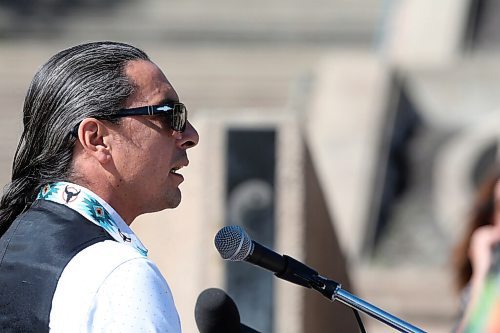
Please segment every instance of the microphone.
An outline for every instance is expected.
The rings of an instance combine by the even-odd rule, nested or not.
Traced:
[[[278,277],[293,283],[301,285],[305,287],[314,289],[332,301],[337,300],[353,309],[361,311],[401,332],[412,333],[425,333],[424,331],[361,299],[341,288],[340,284],[319,275],[315,270],[287,255],[281,255],[252,240],[241,226],[225,226],[217,232],[214,240],[215,246],[223,259],[231,261],[246,261],[271,271]]]
[[[235,303],[223,290],[216,288],[210,288],[203,291],[198,297],[195,307],[195,318],[196,324],[200,333],[259,333],[259,332],[241,323],[239,312]]]
[[[263,268],[274,272],[277,277],[308,288],[320,287],[324,288],[323,282],[316,271],[304,264],[286,255],[281,255],[256,242],[251,239],[244,229],[239,226],[232,225],[224,227],[216,234],[214,242],[217,249],[223,259],[231,261],[246,261]]]

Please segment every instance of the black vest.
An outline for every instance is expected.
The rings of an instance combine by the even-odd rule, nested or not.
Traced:
[[[96,225],[75,211],[63,205],[45,200],[37,200],[31,208],[15,220],[4,235],[0,236],[0,332],[49,332],[49,319],[53,297],[58,281],[63,270],[68,263],[78,252],[91,245],[101,241],[114,239],[104,229]]]

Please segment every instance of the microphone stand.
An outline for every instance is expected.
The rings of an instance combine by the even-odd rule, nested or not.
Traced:
[[[339,284],[336,291],[331,299],[332,301],[337,300],[346,305],[363,312],[397,330],[400,332],[411,333],[423,333],[426,332],[416,327],[369,303],[357,297],[342,289]],[[337,283],[333,281],[329,282]]]
[[[278,277],[303,286],[317,290],[331,301],[337,300],[353,309],[358,310],[372,317],[401,332],[408,333],[424,333],[426,332],[365,301],[355,296],[341,288],[341,284],[318,275],[318,273],[312,269],[299,262],[293,258],[286,255],[282,255],[286,259],[287,267],[285,271],[275,275]]]

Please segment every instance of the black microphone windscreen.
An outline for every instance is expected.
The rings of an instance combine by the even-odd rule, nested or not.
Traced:
[[[219,230],[214,239],[215,246],[223,259],[233,261],[243,261],[252,253],[254,244],[244,229],[239,226],[232,225],[230,226],[226,226]]]
[[[217,288],[210,288],[203,291],[198,297],[195,307],[195,320],[200,333],[228,333],[241,332],[240,316],[237,307],[233,300],[223,291]]]

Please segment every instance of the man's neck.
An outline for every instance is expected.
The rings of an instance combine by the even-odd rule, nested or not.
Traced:
[[[84,181],[78,179],[70,180],[71,182],[84,187],[95,193],[97,195],[107,203],[120,215],[127,225],[131,225],[134,220],[138,215],[133,213],[132,210],[133,207],[128,207],[124,202],[121,197],[123,194],[116,190],[111,184],[107,183],[100,183]]]

